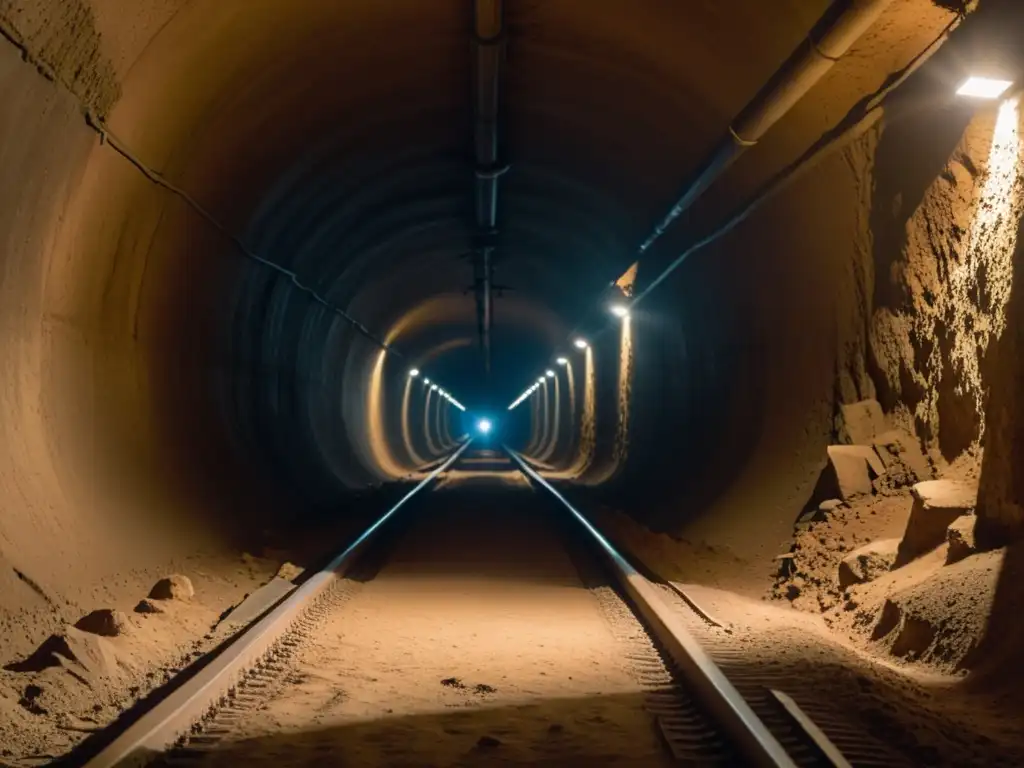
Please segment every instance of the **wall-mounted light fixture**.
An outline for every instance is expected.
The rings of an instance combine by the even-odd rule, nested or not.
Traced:
[[[573,343],[576,348],[582,350],[588,349],[588,345],[587,341],[581,338],[576,338]]]
[[[561,366],[566,366],[569,362],[567,358],[565,357],[561,357],[557,358],[556,363]]]
[[[971,76],[964,82],[956,92],[957,95],[974,98],[993,100],[1002,97],[1013,83],[1008,80],[998,79],[976,76]]]

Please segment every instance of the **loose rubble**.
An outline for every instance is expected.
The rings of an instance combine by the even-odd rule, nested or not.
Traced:
[[[866,401],[841,408],[836,430],[840,438],[857,443],[828,446],[826,472],[816,491],[821,497],[810,502],[795,523],[791,550],[778,556],[779,571],[770,596],[801,610],[822,614],[827,624],[861,647],[901,663],[924,664],[931,669],[952,674],[969,669],[984,633],[985,619],[993,597],[1003,552],[979,552],[974,537],[977,482],[934,477],[932,468],[912,436],[889,428],[877,403]]]
[[[977,552],[974,529],[977,518],[973,515],[965,515],[953,521],[948,527],[946,533],[946,539],[948,546],[946,564],[953,564]]]
[[[111,609],[100,609],[91,612],[76,622],[75,627],[80,630],[107,637],[115,637],[127,633],[131,627],[129,619],[123,612]]]
[[[977,488],[964,483],[948,480],[935,480],[915,484],[911,491],[914,501],[895,565],[900,566],[940,545],[945,541],[947,528],[959,517],[973,513],[977,498]]]
[[[871,542],[860,547],[844,557],[840,562],[838,570],[838,582],[840,590],[844,590],[854,584],[865,583],[874,579],[890,570],[895,560],[899,543],[899,539],[884,539]]]
[[[191,600],[195,593],[191,580],[186,576],[179,574],[174,574],[158,581],[153,587],[149,594],[150,598],[158,600],[173,600],[186,601]]]

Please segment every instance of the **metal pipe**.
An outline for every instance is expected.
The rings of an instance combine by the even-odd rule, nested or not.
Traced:
[[[688,209],[741,154],[754,145],[821,79],[878,18],[893,0],[851,0],[844,4],[829,10],[815,26],[804,42],[795,50],[775,74],[733,121],[712,153],[702,164],[697,174],[670,210],[640,247],[639,251],[642,255],[655,243],[674,221]]]
[[[498,166],[499,144],[498,125],[501,65],[504,58],[503,0],[476,0],[474,11],[474,46],[475,73],[473,99],[474,103],[474,149],[476,166],[475,181],[475,212],[478,240],[474,258],[474,286],[477,308],[478,331],[485,369],[489,374],[491,365],[491,333],[493,325],[493,256],[496,231],[500,176],[506,170]]]

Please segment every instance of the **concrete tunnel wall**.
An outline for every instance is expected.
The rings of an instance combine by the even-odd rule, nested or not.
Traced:
[[[406,449],[400,411],[409,366],[426,362],[470,406],[455,385],[477,361],[472,346],[436,352],[450,337],[473,338],[473,301],[465,295],[469,179],[464,157],[471,122],[464,75],[470,19],[460,3],[321,6],[314,3],[143,4],[128,11],[109,1],[54,2],[0,5],[4,28],[51,77],[23,61],[17,44],[1,44],[3,185],[3,386],[1,589],[16,609],[39,599],[14,572],[26,573],[47,595],[73,595],[77,584],[114,575],[140,560],[210,544],[258,521],[300,518],[304,509],[341,504],[347,492],[414,470],[413,456],[432,459],[425,433],[414,432]],[[606,333],[595,346],[595,418],[582,416],[586,376],[581,355],[574,357],[576,413],[561,407],[563,428],[547,459],[653,527],[721,543],[748,557],[772,554],[817,476],[837,403],[879,394],[889,411],[915,413],[897,362],[878,354],[871,275],[894,250],[915,259],[913,241],[879,252],[885,174],[901,164],[882,128],[823,163],[765,206],[744,227],[694,257],[635,313],[630,431],[619,434],[619,337]],[[511,29],[530,29],[531,41],[510,51],[507,143],[521,152],[507,181],[508,277],[522,293],[498,306],[502,343],[528,349],[494,377],[511,383],[528,359],[547,360],[666,206],[716,135],[803,36],[826,3],[774,15],[749,2],[750,28],[737,29],[708,3],[695,4],[693,29],[679,30],[654,3],[640,5],[627,25],[609,2],[582,16],[567,2],[512,13]],[[859,46],[860,55],[836,69],[644,263],[640,273],[675,253],[706,221],[716,221],[932,40],[952,15],[928,1],[895,10]],[[407,354],[393,359],[265,268],[256,265],[182,200],[155,185],[88,128],[81,111],[94,111],[144,162],[197,198],[254,251],[291,270]],[[724,61],[716,78],[695,75],[702,56]],[[985,167],[968,115],[967,154]],[[368,407],[375,369],[382,383],[380,411]],[[725,40],[737,56],[711,54]],[[414,405],[409,423],[427,424]]]

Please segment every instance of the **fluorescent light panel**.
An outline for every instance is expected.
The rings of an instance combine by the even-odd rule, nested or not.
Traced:
[[[963,83],[957,91],[957,95],[985,99],[996,99],[1003,95],[1012,85],[1012,81],[972,76]]]

